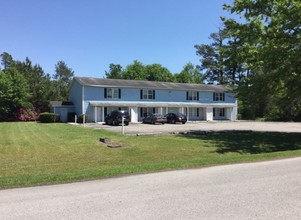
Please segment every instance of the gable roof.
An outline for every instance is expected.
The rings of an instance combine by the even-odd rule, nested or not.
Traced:
[[[212,91],[221,92],[228,91],[228,90],[225,86],[221,85],[214,85],[198,84],[182,83],[160,82],[155,81],[135,80],[112,79],[95,78],[89,77],[74,77],[74,80],[78,81],[79,84],[83,86],[109,87],[132,88],[140,88],[155,89],[178,90],[185,90],[208,91]]]

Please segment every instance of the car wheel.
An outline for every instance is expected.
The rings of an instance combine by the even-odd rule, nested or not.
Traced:
[[[171,124],[175,124],[175,120],[173,118],[171,121]]]
[[[151,124],[155,124],[155,121],[153,120],[152,119]]]
[[[129,124],[129,122],[125,122],[125,125],[128,126]]]
[[[182,124],[185,124],[187,122],[182,122]]]

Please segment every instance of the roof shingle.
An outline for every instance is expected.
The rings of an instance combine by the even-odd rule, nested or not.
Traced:
[[[189,90],[206,91],[210,91],[223,92],[228,90],[225,86],[221,85],[212,85],[200,84],[180,83],[160,82],[154,81],[134,80],[112,79],[95,78],[89,77],[74,77],[74,79],[78,81],[81,85],[86,86],[110,87],[116,87],[139,88],[157,89],[178,90]]]

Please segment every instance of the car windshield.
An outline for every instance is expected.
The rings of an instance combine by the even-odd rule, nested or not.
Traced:
[[[157,117],[161,117],[162,115],[158,113],[154,113],[156,114],[153,114],[153,116]]]
[[[180,117],[185,117],[185,115],[181,113],[177,113],[176,115]]]

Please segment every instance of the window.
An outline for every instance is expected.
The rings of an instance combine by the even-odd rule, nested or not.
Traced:
[[[141,108],[140,111],[140,116],[143,117],[147,117],[147,116],[155,113],[156,112],[156,108]]]
[[[187,100],[199,100],[199,93],[196,91],[187,91]]]
[[[213,116],[216,117],[224,117],[225,115],[225,108],[215,108],[213,112]]]
[[[199,108],[189,108],[189,116],[192,117],[199,117]]]
[[[121,89],[119,88],[105,88],[104,93],[104,97],[110,99],[120,99],[121,97]]]
[[[225,101],[225,93],[213,93],[213,100],[216,101]]]
[[[155,99],[155,90],[143,89],[142,89],[140,94],[140,98],[142,99],[146,99],[151,100]]]

